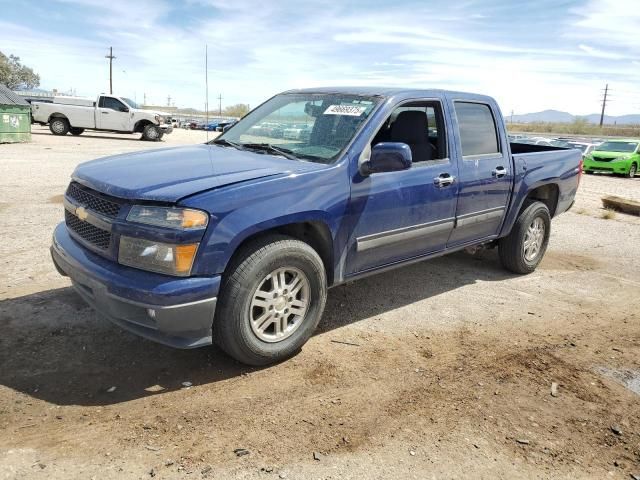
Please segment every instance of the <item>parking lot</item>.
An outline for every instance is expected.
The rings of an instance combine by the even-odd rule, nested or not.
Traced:
[[[34,126],[32,144],[0,145],[0,223],[3,229],[0,261],[0,478],[185,478],[312,479],[427,478],[629,478],[640,470],[640,218],[602,210],[600,198],[609,194],[640,200],[640,180],[594,175],[583,177],[574,208],[553,221],[550,247],[540,268],[529,276],[515,276],[501,269],[495,251],[460,253],[388,272],[332,289],[319,331],[294,359],[265,369],[252,369],[234,362],[213,347],[183,352],[151,343],[113,326],[85,305],[53,267],[48,252],[53,227],[63,218],[62,196],[74,167],[81,162],[110,154],[204,142],[207,132],[178,130],[158,143],[140,142],[137,135],[95,134],[55,137],[44,127]]]

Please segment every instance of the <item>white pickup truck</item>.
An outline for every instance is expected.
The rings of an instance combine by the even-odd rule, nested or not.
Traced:
[[[85,129],[126,133],[142,133],[141,140],[159,141],[164,134],[172,133],[173,128],[165,113],[141,109],[131,100],[124,97],[109,95],[99,95],[96,100],[84,98],[58,96],[54,98],[52,103],[38,102],[32,102],[32,114],[34,122],[49,125],[50,131],[55,135],[65,135],[69,132],[73,135],[81,135]]]

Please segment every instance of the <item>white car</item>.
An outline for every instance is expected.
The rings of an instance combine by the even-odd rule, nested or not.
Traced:
[[[37,102],[32,102],[32,114],[34,122],[48,124],[51,132],[55,135],[65,135],[69,132],[73,135],[81,135],[86,129],[126,133],[140,132],[143,140],[158,141],[164,135],[172,132],[173,126],[165,121],[169,116],[161,112],[141,109],[132,100],[122,97],[111,95],[101,95],[95,100],[77,97],[54,97],[53,103]]]

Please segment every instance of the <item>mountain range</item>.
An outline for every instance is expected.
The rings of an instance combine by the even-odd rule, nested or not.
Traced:
[[[555,110],[545,110],[540,112],[530,113],[520,115],[506,116],[507,122],[520,123],[547,122],[552,123],[571,123],[577,118],[584,118],[590,123],[598,124],[600,120],[600,114],[596,113],[588,115],[573,115],[567,112]],[[614,124],[623,125],[640,124],[640,114],[628,114],[630,115],[612,116],[605,115],[604,120],[604,124]]]

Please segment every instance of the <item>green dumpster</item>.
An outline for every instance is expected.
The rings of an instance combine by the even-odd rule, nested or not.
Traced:
[[[27,142],[31,141],[31,109],[29,103],[2,84],[0,84],[0,143],[6,143]]]

